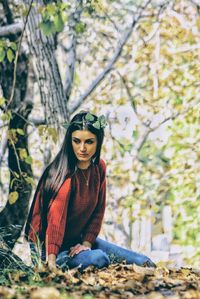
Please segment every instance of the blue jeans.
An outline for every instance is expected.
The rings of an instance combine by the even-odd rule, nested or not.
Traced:
[[[157,266],[151,261],[151,259],[144,255],[121,247],[114,244],[101,239],[98,237],[92,247],[92,250],[83,251],[73,257],[68,256],[69,251],[63,251],[59,253],[56,260],[56,264],[63,269],[67,269],[77,267],[81,270],[83,270],[91,265],[97,268],[107,267],[111,263],[117,263],[124,261],[128,264],[136,264],[140,266],[155,267]]]

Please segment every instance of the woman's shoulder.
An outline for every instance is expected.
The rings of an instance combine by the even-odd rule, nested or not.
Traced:
[[[101,176],[103,176],[104,178],[106,171],[106,164],[104,160],[102,159],[100,159],[99,164],[99,169]]]
[[[102,159],[100,159],[99,163],[100,169],[101,167],[103,171],[104,170],[105,172],[106,168],[106,164],[104,160]]]

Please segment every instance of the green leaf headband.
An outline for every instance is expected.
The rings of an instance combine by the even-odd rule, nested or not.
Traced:
[[[81,125],[82,124],[86,124],[87,126],[87,122],[88,123],[94,127],[94,128],[100,130],[98,129],[103,129],[105,128],[107,124],[106,119],[104,115],[99,116],[95,122],[92,122],[96,119],[95,118],[92,114],[88,112],[83,120],[83,122],[77,121],[70,122],[68,123],[64,123],[63,126],[65,129],[68,129],[71,124],[77,124]]]

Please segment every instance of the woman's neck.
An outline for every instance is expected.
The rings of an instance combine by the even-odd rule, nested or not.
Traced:
[[[90,166],[91,162],[90,161],[84,162],[80,161],[82,162],[78,162],[77,164],[78,168],[82,169],[86,169]]]

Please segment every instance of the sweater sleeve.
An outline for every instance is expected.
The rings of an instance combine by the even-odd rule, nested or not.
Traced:
[[[28,224],[25,225],[27,225],[31,228],[30,229],[28,232],[28,239],[35,243],[38,241],[38,236],[41,224],[41,218],[40,211],[39,200],[40,192],[38,192],[36,198],[35,197],[35,202],[32,203],[32,205],[29,218],[30,218]]]
[[[87,241],[91,243],[92,244],[96,239],[101,229],[103,219],[105,211],[106,201],[106,167],[105,163],[102,159],[100,162],[100,172],[101,180],[99,193],[98,197],[98,201],[97,205],[87,226],[84,233],[83,240],[83,241]]]
[[[49,209],[48,215],[47,216],[47,220],[48,224],[47,226],[45,242],[46,246],[46,256],[50,255],[48,254],[53,254],[57,255],[62,244],[64,236],[65,228],[66,228],[67,212],[70,195],[71,189],[71,179],[69,178],[65,180],[65,181],[61,187],[56,197],[53,201]]]

